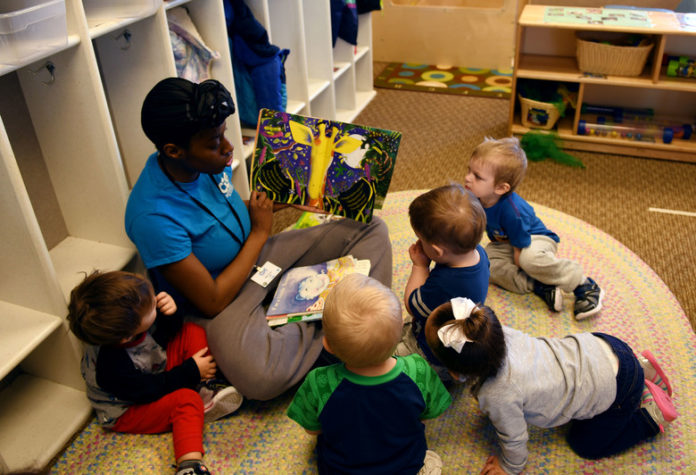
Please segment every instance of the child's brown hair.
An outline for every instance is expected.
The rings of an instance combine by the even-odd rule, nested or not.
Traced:
[[[525,151],[522,148],[519,141],[516,137],[509,137],[495,140],[489,137],[485,137],[483,142],[476,147],[473,152],[471,157],[471,161],[482,161],[491,166],[495,176],[495,186],[504,183],[508,183],[510,187],[509,193],[513,192],[521,182],[526,172],[527,164],[527,159]]]
[[[427,319],[425,327],[426,342],[436,356],[446,368],[453,372],[466,377],[472,383],[471,390],[475,395],[487,378],[495,376],[502,366],[506,355],[506,348],[502,326],[492,309],[484,305],[478,305],[467,319],[455,319],[451,302],[446,302],[435,309]],[[470,341],[464,343],[460,353],[450,347],[445,347],[438,335],[438,330],[442,327],[450,324],[457,325]]]
[[[140,325],[143,317],[153,307],[155,300],[152,285],[145,279],[139,275],[123,271],[102,272],[94,271],[71,291],[67,320],[74,335],[85,343],[96,345],[115,345],[133,336]]]
[[[459,183],[452,183],[429,191],[415,198],[409,206],[409,215],[412,228],[422,238],[432,244],[443,246],[453,253],[460,254],[474,250],[481,240],[486,226],[486,217],[485,212],[479,200]]]
[[[330,291],[326,298],[323,315],[323,323],[324,335],[332,353],[349,366],[358,368],[372,366],[385,361],[392,355],[400,339],[403,325],[401,303],[392,290],[370,277],[359,274],[349,274],[340,280]]]

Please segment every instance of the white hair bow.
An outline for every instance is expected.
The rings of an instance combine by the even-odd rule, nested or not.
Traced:
[[[460,326],[452,324],[448,324],[441,327],[438,331],[438,336],[440,340],[445,347],[449,347],[460,353],[463,347],[466,342],[473,342],[473,340],[468,339]],[[472,311],[478,307],[471,299],[461,297],[451,299],[453,313],[456,320],[461,320],[469,318]]]

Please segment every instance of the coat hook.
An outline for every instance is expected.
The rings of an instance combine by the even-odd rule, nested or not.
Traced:
[[[48,73],[50,77],[46,80],[42,80],[41,82],[46,85],[52,84],[55,80],[55,65],[50,61],[46,61],[43,65],[36,69],[31,71],[32,74],[37,75],[44,72]]]
[[[132,33],[131,33],[129,29],[126,29],[114,39],[118,40],[123,39],[121,42],[121,50],[126,50],[130,48],[131,44]]]

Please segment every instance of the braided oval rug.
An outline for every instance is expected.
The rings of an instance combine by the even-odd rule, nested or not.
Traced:
[[[619,455],[596,461],[585,460],[575,455],[564,441],[565,428],[545,429],[530,428],[528,473],[696,473],[696,337],[679,303],[655,272],[635,254],[606,233],[580,220],[541,205],[534,205],[540,218],[561,237],[559,255],[578,261],[606,292],[603,311],[596,317],[578,323],[572,317],[572,294],[567,297],[564,311],[553,315],[537,296],[519,295],[491,286],[487,301],[505,324],[536,336],[562,336],[574,332],[601,331],[622,338],[636,351],[650,348],[671,380],[678,417],[663,433]],[[207,424],[204,431],[205,460],[211,472],[223,474],[240,473],[316,473],[313,438],[284,415],[292,396],[290,392],[268,402],[246,401],[237,412],[219,421]],[[173,453],[170,434],[150,435],[119,434],[103,431],[93,419],[75,438],[49,470],[53,474],[100,473],[172,473]],[[454,404],[441,417],[425,422],[429,447],[441,454],[444,473],[478,473],[489,455],[497,451],[495,431],[466,390],[456,387],[453,391]],[[408,247],[415,239],[409,224],[407,213],[409,203],[425,189],[390,193],[378,215],[388,223],[393,247],[394,265],[393,290],[401,297],[410,269]]]

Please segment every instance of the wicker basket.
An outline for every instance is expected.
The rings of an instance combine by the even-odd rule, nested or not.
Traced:
[[[645,39],[636,46],[620,46],[590,41],[577,36],[577,58],[579,69],[583,72],[598,74],[625,76],[637,76],[641,74],[653,45],[652,41]]]
[[[554,127],[560,116],[559,112],[553,104],[525,98],[518,94],[521,107],[521,121],[524,126],[529,128],[550,129]]]

